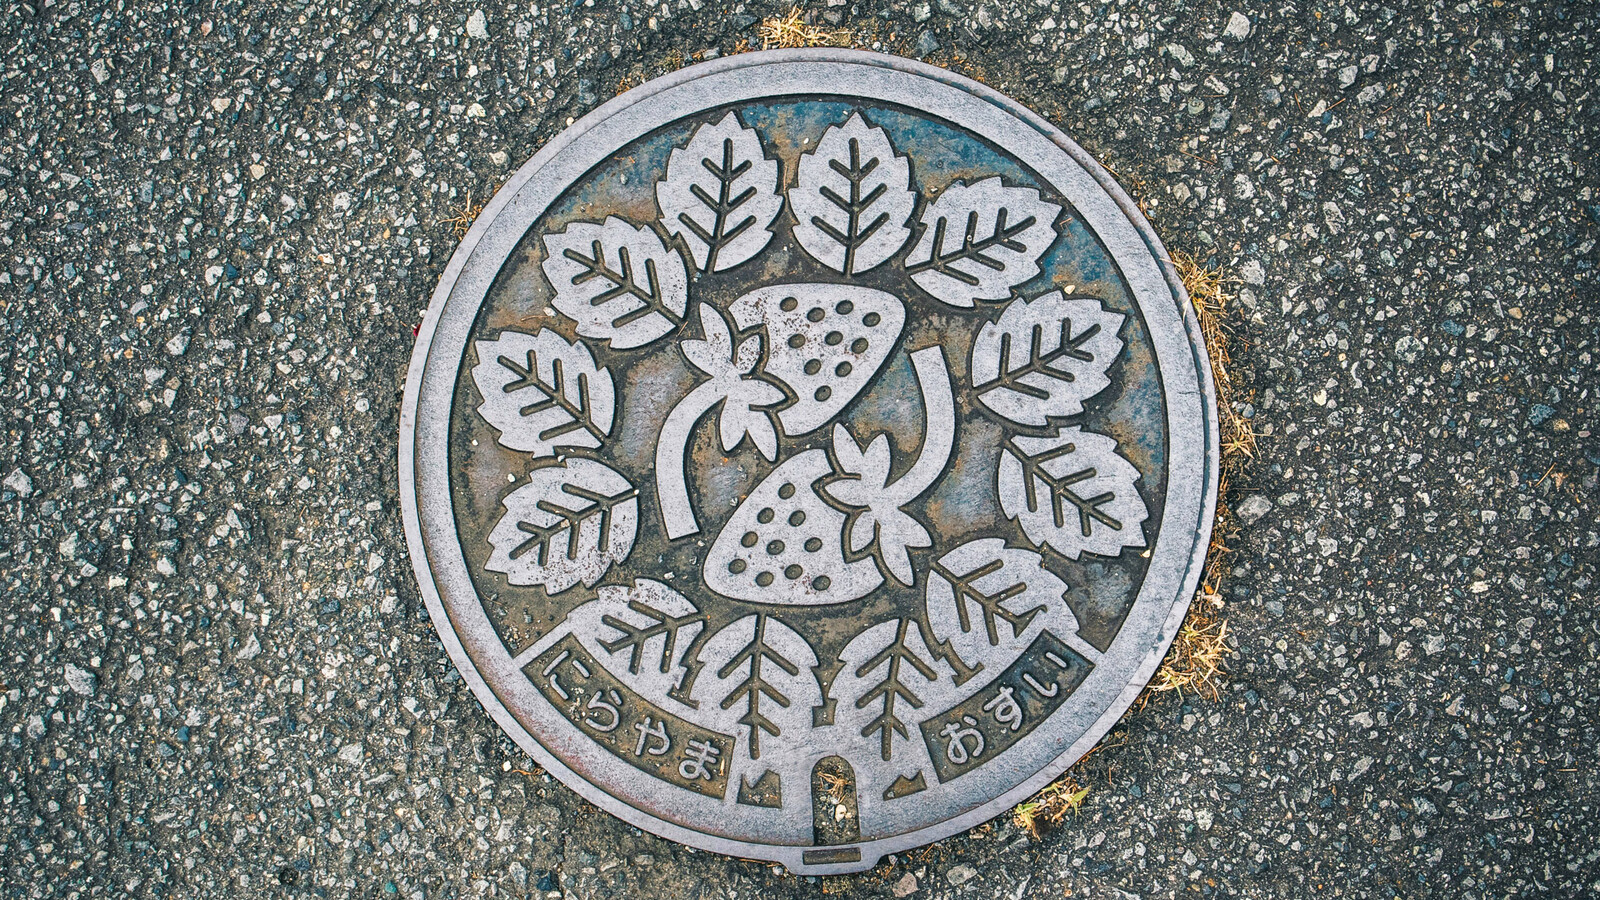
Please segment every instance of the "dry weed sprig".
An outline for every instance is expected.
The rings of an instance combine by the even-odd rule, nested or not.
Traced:
[[[1145,696],[1174,691],[1182,696],[1185,691],[1214,701],[1219,695],[1219,679],[1223,676],[1222,659],[1229,652],[1227,622],[1221,619],[1210,605],[1199,605],[1186,620]]]
[[[849,29],[828,29],[806,22],[800,7],[795,5],[786,16],[773,16],[763,20],[758,27],[763,49],[820,47],[829,46],[850,46],[853,38]]]
[[[632,71],[622,76],[619,80],[616,88],[615,93],[619,95],[639,86],[646,81],[643,71]]]
[[[1033,799],[1016,806],[1013,811],[1013,821],[1036,838],[1040,837],[1047,826],[1059,825],[1069,813],[1074,813],[1080,809],[1089,793],[1089,788],[1081,786],[1069,773],[1045,788]]]
[[[1077,760],[1072,768],[1029,800],[1013,808],[1013,822],[1036,838],[1041,837],[1048,826],[1060,825],[1068,812],[1075,812],[1081,808],[1090,792],[1090,787],[1078,781],[1079,774],[1093,757],[1103,751],[1124,746],[1128,741],[1108,736]],[[1107,784],[1111,783],[1108,770]]]
[[[1248,459],[1254,459],[1257,437],[1252,424],[1235,409],[1235,401],[1243,400],[1241,389],[1234,376],[1231,353],[1237,338],[1228,322],[1229,306],[1234,298],[1230,291],[1233,280],[1219,269],[1209,267],[1188,253],[1176,252],[1171,255],[1173,264],[1189,293],[1208,350],[1220,409],[1220,441],[1225,469],[1237,470]]]
[[[823,771],[818,774],[825,787],[823,797],[831,803],[836,806],[842,803],[845,795],[850,786],[849,780],[832,772]]]
[[[487,201],[474,205],[470,191],[462,208],[454,214],[439,221],[438,224],[447,224],[451,226],[455,237],[459,239],[465,235],[486,204]]]
[[[958,72],[966,77],[986,85],[990,84],[990,75],[987,69],[977,62],[955,50],[942,51],[926,60],[940,67]]]
[[[1172,253],[1172,263],[1191,297],[1211,364],[1219,404],[1221,465],[1219,474],[1218,501],[1207,557],[1197,595],[1186,620],[1147,691],[1141,697],[1141,707],[1155,694],[1186,691],[1215,701],[1218,696],[1224,658],[1230,652],[1227,623],[1222,616],[1221,585],[1231,552],[1227,542],[1238,526],[1225,501],[1232,476],[1242,471],[1255,454],[1257,436],[1250,421],[1238,413],[1236,404],[1243,401],[1243,387],[1236,378],[1231,354],[1237,338],[1228,320],[1232,279],[1218,269],[1206,266],[1189,253]]]

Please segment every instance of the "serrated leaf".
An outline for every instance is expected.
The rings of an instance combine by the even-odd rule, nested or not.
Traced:
[[[1054,241],[1057,234],[1054,223],[1062,208],[1042,199],[1037,189],[1005,186],[997,175],[969,185],[959,181],[952,184],[922,212],[920,237],[907,259],[907,272],[915,283],[939,300],[956,307],[969,308],[978,300],[1001,300],[1040,272],[1038,262]]]
[[[528,475],[528,482],[510,493],[502,502],[507,511],[487,538],[494,548],[484,568],[504,574],[511,585],[543,587],[551,596],[569,589],[580,582],[591,587],[613,564],[622,562],[631,550],[637,528],[637,492],[624,477],[599,462],[574,457],[561,464],[536,469]]]
[[[907,479],[888,485],[891,455],[886,434],[878,434],[863,452],[842,424],[835,424],[833,438],[837,469],[842,477],[829,482],[823,488],[834,500],[853,509],[846,523],[844,546],[854,555],[870,545],[884,569],[901,583],[910,586],[914,581],[914,573],[909,548],[932,546],[932,539],[923,525],[900,508],[916,495],[900,488]]]
[[[837,469],[848,477],[830,482],[824,487],[833,498],[848,506],[869,507],[888,485],[892,457],[887,434],[879,432],[863,450],[843,424],[836,424],[833,431],[832,442]],[[866,543],[864,539],[858,546],[854,541],[850,548],[853,552]]]
[[[1083,402],[1111,384],[1106,372],[1124,345],[1117,335],[1125,316],[1105,309],[1097,298],[1069,297],[1057,290],[1028,301],[1019,298],[1008,304],[997,321],[985,324],[973,343],[970,368],[974,391],[986,408],[1019,425],[1046,426],[1049,418],[1077,415],[1083,411]]]
[[[809,644],[793,629],[769,614],[758,613],[738,619],[711,636],[699,654],[700,670],[690,694],[701,714],[699,720],[714,730],[741,734],[746,758],[761,759],[764,744],[792,745],[810,735],[813,707],[821,703],[821,691],[813,670],[818,662]]]
[[[919,752],[913,729],[927,717],[944,709],[957,696],[953,669],[940,655],[928,647],[914,618],[888,620],[871,626],[852,639],[840,654],[841,667],[831,686],[830,695],[835,701],[835,720],[849,741],[861,739],[873,746],[884,761],[892,760],[898,752],[908,748]]]
[[[1043,567],[1040,555],[1032,550],[1006,547],[1003,538],[987,538],[967,542],[944,554],[932,564],[925,593],[927,620],[936,640],[949,646],[968,666],[981,667],[992,676],[1008,667],[1045,627],[1062,636],[1077,633],[1077,621],[1064,599],[1068,585]]]
[[[681,699],[674,694],[683,685],[690,661],[687,656],[695,640],[706,625],[706,617],[682,594],[660,581],[639,578],[631,586],[607,585],[598,588],[596,598],[575,608],[566,618],[566,626],[611,674],[645,698],[680,715],[686,715]]]
[[[904,245],[911,232],[907,224],[915,210],[916,194],[911,187],[909,160],[896,152],[883,128],[869,126],[860,113],[853,113],[845,124],[828,127],[814,150],[799,157],[796,185],[790,189],[790,202],[795,215],[794,237],[811,256],[833,269],[848,275],[867,271],[885,262]]]
[[[613,349],[630,349],[643,346],[671,332],[681,323],[688,303],[688,277],[684,262],[677,250],[667,248],[652,228],[635,226],[613,215],[602,224],[575,221],[560,233],[546,234],[543,239],[546,255],[542,269],[556,293],[551,305],[575,322],[581,336],[609,341]]]
[[[699,271],[725,271],[759,253],[771,239],[770,226],[782,208],[783,198],[778,192],[778,163],[766,157],[758,133],[742,125],[735,113],[729,112],[718,124],[700,124],[685,146],[671,151],[664,179],[657,184],[656,195],[664,230],[683,239]]]
[[[593,357],[582,343],[569,343],[553,330],[543,329],[533,334],[505,330],[495,341],[477,341],[474,346],[479,360],[471,373],[482,400],[477,411],[500,432],[499,443],[511,449],[529,452],[541,457],[555,455],[558,448],[598,448],[612,426],[616,393],[609,370],[597,367]]]
[[[1005,439],[999,465],[998,482],[1001,505],[1006,515],[1019,523],[1027,537],[1036,545],[1046,545],[1074,560],[1084,551],[1114,557],[1127,547],[1145,547],[1142,524],[1149,514],[1135,487],[1140,472],[1118,454],[1115,439],[1070,425],[1051,437],[1016,436]]]

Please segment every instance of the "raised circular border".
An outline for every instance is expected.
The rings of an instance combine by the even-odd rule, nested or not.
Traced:
[[[928,844],[985,822],[1041,789],[1091,749],[1124,714],[1156,670],[1185,617],[1205,564],[1218,488],[1218,416],[1209,361],[1190,300],[1159,238],[1130,197],[1093,158],[1051,124],[1004,94],[948,71],[907,59],[860,50],[760,50],[681,69],[613,98],[558,134],[512,176],[479,215],[447,265],[421,325],[408,372],[400,418],[401,502],[409,554],[431,618],[454,665],[494,720],[522,749],[584,798],[632,825],[689,846],[734,856],[768,860],[803,874],[837,874],[868,869],[885,855]],[[1121,270],[1147,320],[1163,383],[1169,442],[1168,485],[1200,484],[1200,491],[1171,490],[1134,609],[1169,608],[1154,633],[1128,634],[1133,612],[1112,645],[1148,640],[1141,661],[1125,685],[1072,745],[1012,788],[968,811],[918,829],[853,845],[861,852],[857,861],[817,865],[803,861],[808,848],[731,839],[694,830],[626,803],[571,768],[520,724],[485,678],[461,638],[500,644],[481,609],[456,537],[448,480],[448,412],[468,332],[504,260],[553,198],[618,145],[701,109],[747,99],[803,94],[838,94],[906,104],[959,125],[974,116],[972,98],[994,107],[1062,151],[1093,182],[1116,209],[1093,210],[1098,198],[1077,196],[1051,178],[1080,210]],[[546,734],[547,741],[572,754],[586,751],[573,735]],[[1165,286],[1172,306],[1151,305]],[[451,611],[477,620],[459,623]],[[1176,546],[1187,534],[1193,543]]]

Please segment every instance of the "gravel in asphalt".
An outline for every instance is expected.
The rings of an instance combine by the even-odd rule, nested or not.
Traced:
[[[1600,451],[1597,125],[1600,13],[1588,3],[1323,3],[1226,7],[1210,3],[813,3],[820,26],[851,29],[860,45],[938,61],[989,82],[1048,117],[1116,171],[1168,242],[1240,277],[1235,360],[1253,393],[1236,401],[1262,434],[1257,463],[1228,496],[1242,520],[1223,593],[1238,649],[1221,699],[1160,697],[1129,715],[1078,773],[1091,790],[1081,811],[1041,840],[1002,820],[852,879],[820,882],[685,849],[622,825],[534,769],[486,716],[447,662],[411,579],[399,518],[394,435],[414,327],[459,236],[454,223],[560,129],[619,90],[695,58],[759,43],[757,23],[786,5],[695,1],[470,6],[415,0],[261,3],[0,1],[0,396],[0,884],[13,897],[785,897],[1560,896],[1600,893],[1600,616],[1596,615]]]

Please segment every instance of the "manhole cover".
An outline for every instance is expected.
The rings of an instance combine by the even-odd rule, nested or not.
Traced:
[[[1216,479],[1216,412],[1200,337],[1158,240],[1132,203],[1079,147],[1010,99],[939,69],[877,55],[834,50],[747,54],[683,70],[616,98],[560,135],[521,169],[486,208],[449,264],[423,326],[408,381],[400,446],[410,554],[443,643],[482,703],[518,744],[580,795],[637,826],[694,846],[816,873],[849,871],[985,821],[1044,785],[1101,738],[1149,679],[1183,617],[1206,551]]]

